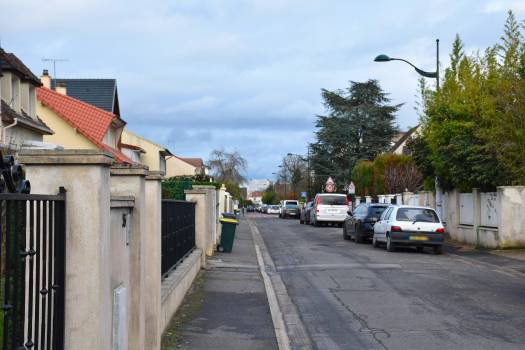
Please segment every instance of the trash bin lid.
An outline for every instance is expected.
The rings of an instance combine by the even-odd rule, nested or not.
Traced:
[[[234,219],[226,218],[221,218],[220,221],[221,222],[229,223],[238,224],[238,221]]]

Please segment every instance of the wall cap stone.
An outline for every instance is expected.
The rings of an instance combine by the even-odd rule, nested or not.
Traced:
[[[146,180],[163,180],[164,178],[164,172],[156,171],[149,171],[148,175],[146,176]]]
[[[111,195],[110,200],[110,204],[111,208],[133,208],[135,205],[135,197],[133,196],[127,196]]]
[[[110,174],[113,176],[147,176],[148,174],[148,167],[144,165],[138,164],[129,165],[123,164],[113,164],[110,169]]]
[[[193,189],[211,189],[215,190],[216,188],[215,186],[211,185],[192,185]]]
[[[66,150],[22,150],[18,155],[17,159],[21,164],[30,165],[36,164],[41,165],[106,165],[108,166],[114,163],[114,159],[110,153],[98,150],[72,149],[68,149]]]

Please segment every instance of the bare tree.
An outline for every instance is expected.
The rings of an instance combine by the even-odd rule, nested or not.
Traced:
[[[306,186],[305,181],[307,173],[307,169],[306,162],[302,157],[293,154],[289,154],[283,158],[282,162],[280,166],[279,177],[284,179],[285,183],[289,181],[291,185],[294,198],[295,198],[298,187],[302,184]]]
[[[238,151],[228,152],[221,148],[222,149],[216,149],[211,152],[208,164],[211,170],[213,176],[218,182],[229,181],[238,184],[245,183],[246,179],[242,174],[247,169],[247,163],[246,159],[242,157]]]
[[[416,166],[412,161],[404,164],[390,164],[385,166],[384,173],[384,185],[385,193],[400,193],[407,190],[411,192],[415,192],[421,188],[423,181],[423,176],[419,172]]]

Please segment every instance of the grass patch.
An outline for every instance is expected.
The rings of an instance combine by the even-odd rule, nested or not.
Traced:
[[[161,350],[172,350],[181,347],[181,336],[180,331],[182,326],[188,323],[192,319],[193,319],[202,304],[204,296],[203,290],[204,278],[204,273],[202,270],[196,278],[178,310],[177,311],[170,321],[162,337],[161,344]]]

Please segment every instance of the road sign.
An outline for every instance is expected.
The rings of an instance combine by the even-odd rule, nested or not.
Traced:
[[[307,196],[307,192],[301,192],[301,196],[302,198],[306,198]]]
[[[331,177],[329,177],[325,184],[325,191],[331,193],[331,192],[335,192],[335,183]]]

